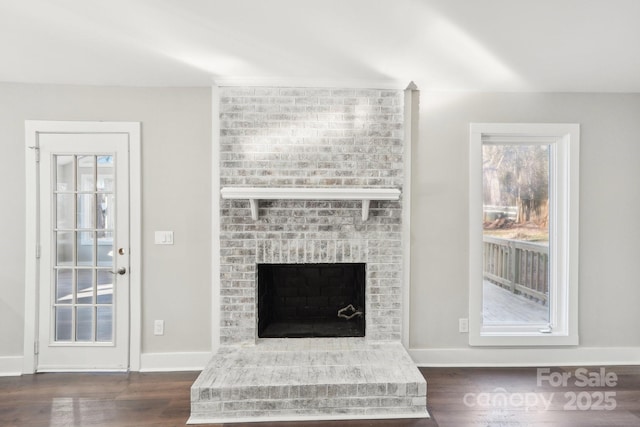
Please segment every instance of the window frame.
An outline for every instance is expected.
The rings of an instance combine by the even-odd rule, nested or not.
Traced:
[[[470,123],[469,171],[469,346],[543,346],[578,345],[578,302],[579,162],[580,124],[496,123]],[[483,255],[482,244],[483,238],[482,215],[483,204],[482,167],[482,147],[484,142],[503,144],[549,144],[551,153],[549,166],[550,184],[549,196],[550,202],[549,256],[550,264],[550,324],[510,325],[483,325],[483,294],[481,285],[483,274]]]

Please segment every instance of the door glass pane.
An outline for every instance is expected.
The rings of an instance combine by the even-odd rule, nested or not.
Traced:
[[[94,242],[94,234],[96,234],[93,231],[89,232],[78,232],[77,259],[77,265],[82,266],[90,266],[94,265],[94,251],[95,247]]]
[[[94,205],[93,201],[95,196],[92,194],[79,194],[77,197],[77,227],[80,229],[91,229],[95,228],[94,223]]]
[[[55,307],[55,341],[72,341],[72,307]]]
[[[55,290],[57,304],[69,304],[73,303],[73,269],[58,269],[56,272],[56,292]]]
[[[112,306],[98,306],[97,309],[97,318],[96,337],[96,341],[101,342],[109,342],[113,340],[112,336],[113,324],[113,310]]]
[[[78,191],[82,192],[87,191],[91,192],[95,191],[95,177],[94,173],[95,163],[95,156],[78,156],[77,161]]]
[[[93,304],[93,269],[78,269],[77,272],[77,304]]]
[[[55,232],[56,240],[57,266],[64,266],[73,265],[74,261],[74,237],[75,233],[66,231],[64,232]]]
[[[98,239],[98,244],[97,248],[98,264],[96,264],[100,267],[113,267],[114,252],[113,239],[113,233],[111,232],[97,231]]]
[[[114,212],[115,212],[114,195],[112,194],[97,194],[97,201],[96,210],[97,214],[96,223],[96,228],[99,230],[110,230],[114,229],[114,221],[115,217]]]
[[[97,270],[97,304],[112,304],[113,300],[113,284],[115,276],[110,270]]]
[[[80,306],[82,307],[77,307],[76,322],[76,341],[92,341],[93,339],[92,335],[93,331],[93,307],[84,307]]]
[[[98,192],[112,192],[114,189],[114,176],[113,167],[114,165],[113,156],[98,156],[97,159],[98,172],[97,173],[97,188]]]
[[[549,173],[550,146],[546,145],[507,145],[484,143],[483,149],[483,320],[485,325],[496,324],[549,324],[549,319]]]
[[[75,224],[74,211],[75,208],[74,205],[75,196],[72,194],[57,194],[56,199],[56,227],[59,229],[73,229]]]
[[[74,156],[62,156],[58,155],[56,158],[56,185],[54,188],[58,191],[74,191],[74,173],[75,167],[74,160]]]

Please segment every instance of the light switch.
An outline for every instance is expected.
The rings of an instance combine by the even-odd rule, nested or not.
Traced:
[[[154,335],[164,335],[164,320],[155,320],[154,323]]]
[[[173,231],[155,231],[155,244],[158,245],[173,245]]]

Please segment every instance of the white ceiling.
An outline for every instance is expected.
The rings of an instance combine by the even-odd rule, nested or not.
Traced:
[[[151,86],[209,86],[213,80],[300,83],[337,82],[405,84],[413,79],[421,90],[546,91],[640,92],[640,0],[0,0],[0,81],[11,82]]]

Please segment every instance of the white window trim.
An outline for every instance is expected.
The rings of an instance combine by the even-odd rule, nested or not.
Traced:
[[[469,178],[469,345],[474,346],[539,346],[578,345],[578,254],[579,152],[580,128],[578,124],[535,124],[471,123],[470,127]],[[531,325],[526,327],[510,326],[484,326],[482,318],[482,221],[482,141],[513,143],[539,143],[543,141],[550,144],[554,153],[550,167],[550,175],[553,181],[550,186],[551,209],[550,252],[551,263],[550,293],[550,330],[546,330],[549,325]]]

